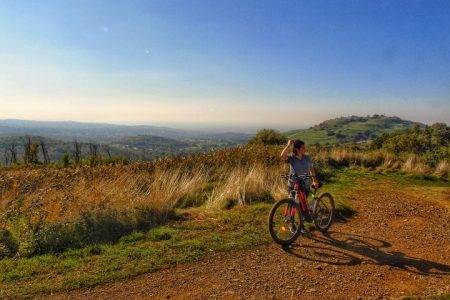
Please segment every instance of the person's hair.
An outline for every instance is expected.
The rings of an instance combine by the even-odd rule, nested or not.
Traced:
[[[296,154],[297,156],[297,150],[301,148],[301,145],[302,147],[305,143],[301,140],[298,139],[294,140],[293,152],[295,156]]]

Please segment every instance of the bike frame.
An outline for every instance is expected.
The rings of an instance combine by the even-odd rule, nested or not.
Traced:
[[[308,209],[307,196],[304,191],[300,188],[300,184],[297,182],[295,182],[293,188],[291,192],[290,197],[292,197],[296,203],[298,203],[301,210],[298,211],[299,216],[302,216],[302,214],[308,217],[312,216]],[[284,215],[286,216],[290,215],[293,219],[295,215],[295,209],[292,209],[294,208],[289,206],[285,208]],[[311,196],[315,197],[316,194],[314,190]],[[310,177],[312,176],[308,176],[306,177]]]
[[[307,204],[307,198],[306,194],[302,191],[301,192],[300,187],[298,183],[295,183],[294,186],[293,191],[290,192],[295,194],[293,198],[301,207],[301,211],[297,211],[300,217],[302,213],[308,215],[309,215],[309,212]],[[292,208],[294,207],[286,207],[285,210],[284,214],[285,216],[290,215],[293,219],[295,215],[295,209]]]
[[[309,191],[306,185],[309,182],[304,179],[314,177],[309,175],[300,175],[292,174],[290,175],[281,175],[281,178],[288,179],[289,193],[288,198],[282,199],[275,203],[270,212],[268,222],[270,234],[274,241],[282,245],[288,245],[295,241],[299,236],[307,230],[308,226],[305,222],[313,224],[315,228],[323,233],[327,232],[331,225],[333,220],[335,207],[333,197],[328,193],[322,193],[318,192],[319,185],[313,185]],[[327,208],[327,204],[322,207],[321,201],[329,202],[331,206]],[[309,194],[311,194],[311,199],[308,201]],[[297,212],[298,218],[294,217]]]

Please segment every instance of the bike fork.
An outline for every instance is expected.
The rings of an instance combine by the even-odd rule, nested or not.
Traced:
[[[285,208],[284,215],[285,217],[289,215],[293,218],[295,217],[295,207],[294,207],[290,205],[289,205]]]

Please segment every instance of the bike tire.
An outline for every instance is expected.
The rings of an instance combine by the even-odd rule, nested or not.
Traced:
[[[335,205],[334,200],[331,194],[329,193],[324,193],[315,201],[313,209],[314,215],[314,222],[315,228],[323,233],[326,233],[331,226],[333,222],[335,214]],[[329,212],[328,220],[324,225],[319,218],[320,214],[320,210],[323,209],[323,205],[325,204],[326,201],[328,203],[326,204],[330,211]]]
[[[279,244],[284,245],[289,245],[293,243],[299,236],[303,227],[303,216],[300,209],[299,205],[291,198],[287,198],[277,201],[273,206],[269,214],[268,220],[268,224],[269,232],[274,241]],[[299,215],[298,216],[298,221],[296,226],[296,230],[292,235],[290,238],[286,239],[281,238],[277,233],[275,229],[275,221],[274,219],[277,212],[280,212],[280,209],[283,210],[285,205],[289,206],[295,209],[295,215]]]

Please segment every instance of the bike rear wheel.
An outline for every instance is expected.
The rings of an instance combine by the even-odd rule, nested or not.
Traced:
[[[327,232],[331,226],[334,218],[335,212],[335,204],[332,195],[328,193],[324,193],[315,201],[313,210],[314,214],[314,222],[315,228],[322,232]]]
[[[286,198],[288,199],[283,199],[274,204],[269,214],[268,225],[270,234],[275,242],[282,245],[288,245],[294,242],[298,237],[300,235],[303,224],[303,218],[298,204],[291,198]]]

